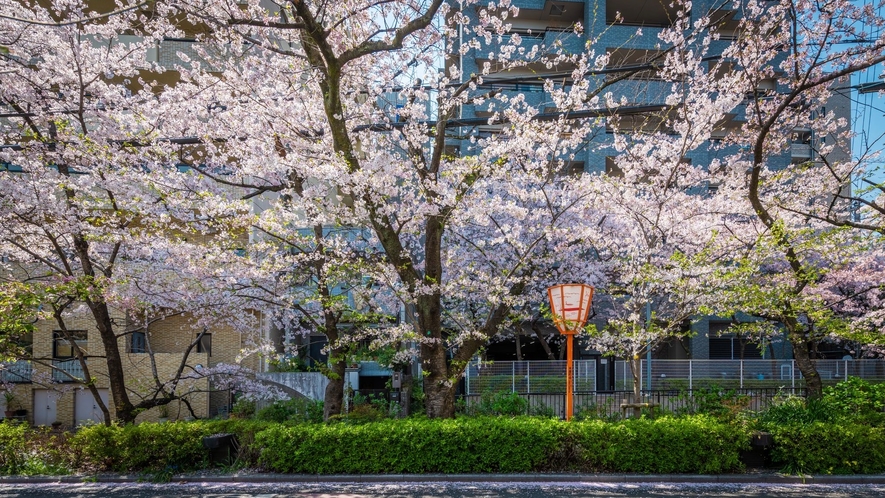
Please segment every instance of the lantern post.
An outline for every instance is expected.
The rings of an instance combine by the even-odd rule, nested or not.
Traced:
[[[573,352],[574,336],[584,325],[588,317],[594,289],[593,287],[585,284],[562,284],[548,288],[548,295],[554,323],[561,334],[567,336],[566,391],[566,421],[571,420],[573,413],[573,395],[574,381]]]

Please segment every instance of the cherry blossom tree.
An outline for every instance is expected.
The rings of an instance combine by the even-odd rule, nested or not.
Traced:
[[[554,270],[553,262],[581,252],[581,244],[568,245],[568,228],[580,216],[595,216],[583,204],[581,182],[564,182],[556,174],[566,164],[563,156],[593,129],[575,127],[566,119],[543,123],[531,120],[538,110],[501,96],[495,110],[508,124],[492,137],[465,139],[460,156],[445,152],[459,105],[480,103],[495,96],[478,87],[482,75],[461,78],[455,67],[447,74],[430,73],[421,85],[398,88],[397,72],[412,59],[423,65],[435,61],[444,32],[467,20],[457,16],[434,26],[442,1],[420,6],[401,4],[347,6],[288,4],[273,19],[255,4],[246,9],[189,10],[194,20],[236,29],[240,43],[262,45],[264,52],[234,43],[229,50],[243,55],[212,61],[224,76],[218,77],[197,70],[183,71],[185,82],[161,97],[181,104],[181,115],[204,115],[205,119],[181,122],[180,135],[209,136],[226,141],[199,160],[213,176],[222,165],[233,169],[223,180],[254,193],[279,192],[287,199],[271,209],[298,213],[312,225],[369,227],[383,252],[377,272],[409,311],[409,325],[387,328],[388,338],[419,344],[429,416],[453,416],[455,385],[469,358],[513,320],[508,311],[525,300],[530,288],[539,296],[544,284],[575,269],[565,266]],[[584,108],[584,88],[556,90],[559,101],[578,110]],[[379,102],[392,92],[406,103],[396,117],[380,109]],[[500,15],[484,20],[478,30],[497,36],[505,31]],[[398,22],[389,39],[378,39],[374,33],[388,29],[378,23]],[[198,111],[191,96],[198,96],[201,109],[208,99],[221,111]],[[571,138],[558,133],[563,128],[575,129]],[[215,79],[209,92],[204,82]],[[436,119],[428,124],[431,108]]]
[[[443,2],[238,2],[230,1],[127,4],[104,16],[61,3],[54,15],[3,2],[0,78],[9,82],[0,94],[13,113],[2,158],[25,169],[20,189],[5,192],[7,245],[22,261],[35,260],[85,289],[70,302],[85,299],[109,347],[114,329],[108,306],[110,296],[139,310],[195,310],[174,305],[178,297],[196,298],[204,310],[243,309],[238,298],[266,304],[281,324],[305,320],[331,340],[330,399],[338,400],[345,347],[353,338],[340,326],[362,308],[389,314],[405,308],[406,323],[382,325],[372,337],[379,344],[414,344],[420,358],[429,417],[452,417],[456,384],[468,361],[486,344],[526,319],[548,285],[576,279],[607,289],[609,325],[594,340],[631,357],[661,338],[678,333],[682,320],[701,310],[742,310],[782,322],[813,395],[820,383],[807,352],[809,307],[847,264],[828,260],[824,248],[856,238],[808,219],[848,225],[846,183],[862,169],[838,158],[845,123],[834,109],[823,111],[845,77],[883,62],[885,42],[862,30],[861,23],[881,25],[873,9],[844,0],[820,2],[736,2],[741,19],[726,31],[720,11],[693,16],[690,3],[677,3],[674,25],[660,30],[660,52],[645,63],[626,67],[598,48],[599,35],[571,27],[588,40],[580,51],[532,43],[510,32],[509,20],[520,12],[510,3]],[[565,175],[576,155],[607,129],[612,132],[618,175]],[[163,84],[143,69],[143,52],[162,38],[186,35],[196,38]],[[540,77],[547,101],[542,109],[524,95],[488,84],[512,70],[565,68],[560,79]],[[654,71],[661,104],[627,119],[622,81]],[[795,131],[810,129],[829,140],[815,143],[822,161],[791,164],[783,159]],[[465,74],[455,59],[475,49],[490,54],[475,74]],[[166,260],[170,274],[192,277],[187,291],[164,293]],[[170,227],[187,234],[212,233],[212,242],[184,243],[170,236]],[[711,290],[731,284],[733,301],[712,302]],[[358,242],[329,234],[337,229],[367,232]],[[359,295],[361,306],[342,303],[341,285]],[[642,311],[651,302],[656,312],[649,328]],[[132,31],[144,35],[125,43],[111,40]],[[234,319],[219,311],[202,313],[205,319]],[[761,299],[739,299],[741,285]],[[238,260],[228,249],[245,246],[246,256]],[[60,229],[43,235],[47,219]],[[863,251],[849,251],[861,266]],[[113,278],[127,273],[126,287]],[[483,118],[462,118],[470,110]]]
[[[698,284],[682,279],[708,273],[661,262],[676,258],[691,262],[708,253],[721,260],[723,247],[772,232],[776,224],[759,195],[760,172],[780,149],[765,145],[773,126],[758,121],[770,108],[766,86],[771,64],[798,60],[796,54],[783,54],[795,6],[743,3],[736,42],[713,54],[720,36],[714,12],[700,18],[683,15],[659,36],[665,49],[655,61],[604,80],[593,76],[609,64],[609,54],[596,54],[592,34],[583,53],[569,54],[558,48],[522,46],[519,36],[501,38],[508,30],[507,18],[519,11],[505,2],[478,9],[478,19],[464,12],[473,5],[430,2],[424,5],[368,4],[332,6],[288,2],[271,11],[257,5],[178,5],[196,22],[206,23],[216,29],[202,41],[207,45],[221,41],[228,47],[224,58],[182,72],[186,82],[162,97],[183,105],[162,108],[164,115],[201,116],[196,120],[180,120],[179,136],[209,136],[215,141],[198,161],[225,170],[225,181],[252,194],[283,193],[290,203],[272,206],[310,215],[313,224],[370,227],[383,251],[390,286],[406,306],[412,327],[389,330],[419,344],[429,416],[451,416],[455,382],[469,359],[491,338],[504,332],[529,299],[549,283],[570,278],[600,282],[602,265],[590,257],[604,237],[595,228],[607,213],[596,201],[605,196],[625,209],[611,220],[644,234],[642,248],[618,243],[610,275],[624,277],[633,301],[621,303],[627,330],[648,331],[636,311],[653,299],[681,302],[671,315],[674,325],[699,306]],[[611,90],[617,82],[650,68],[673,85],[663,99],[670,111],[657,119],[671,131],[651,134],[624,128],[637,139],[616,143],[616,148],[648,144],[627,166],[625,185],[648,183],[627,196],[599,188],[590,176],[572,180],[556,174],[599,129],[598,117],[618,115],[619,99]],[[490,89],[482,84],[494,73],[539,62],[551,67],[568,62],[572,71],[564,86],[547,79],[544,86],[558,112],[544,117],[521,96]],[[728,151],[719,160],[687,166],[681,159],[715,137],[730,113],[741,107],[747,123],[726,132],[725,145],[756,144],[749,181],[740,175],[748,161]],[[493,62],[469,76],[450,63],[442,73],[426,70],[450,53],[489,46]],[[789,102],[822,97],[838,75],[823,75],[817,85],[800,84],[782,107],[797,116]],[[465,105],[484,110],[495,132],[488,136],[471,133],[472,123],[456,118]],[[475,35],[459,45],[455,34],[466,30]],[[395,116],[381,104],[395,96]],[[681,208],[700,214],[696,215],[669,218]],[[578,237],[569,232],[580,226],[593,227]],[[776,130],[792,130],[795,123],[787,119]],[[705,199],[709,186],[721,187],[711,199]],[[674,273],[647,271],[663,265]],[[418,73],[423,79],[416,85],[409,76]],[[745,103],[752,92],[764,97]],[[840,15],[857,16],[847,6]],[[754,129],[764,138],[752,143]],[[801,265],[790,267],[801,277]],[[672,325],[658,331],[667,336]]]
[[[171,316],[189,315],[197,331],[222,321],[244,330],[254,330],[254,315],[246,312],[245,287],[254,292],[249,269],[233,252],[244,232],[231,222],[223,226],[218,220],[235,220],[209,211],[180,180],[166,181],[172,171],[160,148],[140,150],[132,145],[150,139],[153,131],[138,122],[138,106],[155,104],[154,86],[139,78],[147,71],[144,52],[172,29],[165,19],[155,18],[140,10],[144,3],[121,4],[119,10],[103,14],[89,10],[85,3],[60,2],[44,8],[7,0],[0,4],[0,104],[5,115],[0,123],[0,163],[0,206],[0,251],[4,256],[2,279],[6,290],[26,285],[40,298],[40,308],[30,301],[30,311],[51,321],[69,343],[84,377],[75,379],[92,392],[108,424],[113,418],[95,388],[96,368],[71,331],[70,320],[87,317],[98,331],[104,364],[117,420],[130,423],[140,411],[186,397],[194,381],[213,374],[209,369],[195,373],[186,361],[202,333],[185,349],[180,365],[169,379],[160,377],[151,354],[153,377],[136,391],[126,380],[120,341],[137,329],[147,331],[153,322]],[[26,358],[55,369],[49,358]],[[186,188],[173,191],[165,187],[173,183]]]
[[[870,31],[883,24],[873,5],[837,0],[824,2],[743,2],[744,19],[739,23],[737,40],[722,55],[735,63],[734,72],[742,77],[734,86],[747,93],[747,102],[741,111],[743,123],[725,137],[724,143],[738,146],[738,151],[727,156],[721,164],[734,189],[743,189],[757,219],[764,228],[752,244],[766,254],[753,268],[773,268],[779,282],[770,281],[761,287],[773,293],[758,301],[760,308],[745,302],[745,312],[765,315],[768,305],[779,303],[776,320],[783,325],[793,348],[794,357],[812,396],[820,396],[821,382],[808,353],[808,344],[813,338],[807,307],[794,302],[806,302],[806,295],[827,273],[845,268],[842,264],[830,267],[820,265],[827,247],[838,238],[826,227],[811,220],[826,220],[839,225],[858,225],[850,218],[850,180],[864,169],[850,158],[850,132],[839,99],[852,75],[885,62],[885,39]],[[798,163],[783,160],[799,132],[814,134],[812,160]]]

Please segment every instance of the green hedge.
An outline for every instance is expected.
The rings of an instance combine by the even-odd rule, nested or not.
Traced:
[[[209,424],[195,423],[144,423],[137,425],[116,426],[96,425],[80,429],[70,440],[75,467],[92,470],[133,471],[158,471],[170,469],[188,470],[204,466],[208,454],[202,445],[202,438],[214,432]]]
[[[96,425],[82,428],[69,440],[70,465],[76,469],[92,471],[98,470],[167,472],[192,470],[207,466],[208,451],[202,446],[202,437],[219,433],[233,433],[237,435],[240,446],[239,457],[243,466],[256,464],[258,451],[253,445],[255,434],[277,424],[266,422],[242,420],[223,420],[219,421],[201,421],[177,423],[143,423],[136,425],[112,426]]]
[[[594,420],[568,425],[578,452],[580,470],[596,472],[683,473],[715,473],[741,471],[740,450],[749,449],[749,432],[745,428],[720,422],[710,416],[694,416],[685,418],[630,419],[615,423]]]
[[[453,420],[420,420],[387,421],[361,425],[324,425],[273,427],[256,435],[256,445],[262,448],[261,464],[274,471],[301,473],[412,473],[431,472],[454,473],[519,472],[546,470],[566,470],[663,473],[684,472],[715,473],[741,470],[739,452],[749,448],[749,432],[745,429],[719,422],[708,416],[677,419],[671,418],[627,420],[615,423],[596,421],[566,423],[551,419],[531,418],[468,418]]]
[[[677,418],[631,419],[615,422],[595,420],[568,423],[548,418],[514,417],[465,417],[452,420],[404,419],[366,423],[300,424],[238,420],[86,427],[71,435],[30,429],[22,424],[0,423],[0,474],[57,474],[72,470],[171,473],[207,467],[207,452],[202,446],[202,436],[218,433],[236,433],[239,440],[238,465],[276,471],[321,474],[348,473],[463,473],[553,471],[666,473],[719,473],[740,471],[739,452],[748,448],[752,425],[723,422],[709,416],[697,415]],[[885,473],[885,427],[843,422],[763,424],[774,435],[774,462],[790,473]]]
[[[552,419],[528,418],[465,418],[452,420],[432,420],[420,419],[388,420],[359,425],[344,424],[283,426],[271,427],[256,435],[256,444],[263,449],[260,462],[271,470],[282,472],[309,473],[412,473],[433,472],[454,473],[477,472],[523,472],[532,470],[543,463],[557,446],[562,424]]]
[[[772,456],[774,464],[783,465],[783,471],[788,473],[867,474],[885,472],[885,428],[851,423],[837,424],[816,422],[808,424],[794,424],[782,426],[769,426],[768,430],[772,433],[774,445]]]

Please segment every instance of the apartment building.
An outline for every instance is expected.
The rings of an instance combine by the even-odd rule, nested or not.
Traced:
[[[519,34],[524,48],[542,44],[552,52],[581,52],[592,35],[599,39],[593,48],[597,54],[609,53],[611,71],[595,77],[606,78],[617,75],[617,68],[637,69],[663,52],[659,33],[677,20],[677,6],[671,2],[654,0],[521,0],[512,3],[519,8],[519,15],[505,20],[512,25],[511,34]],[[709,359],[792,358],[791,346],[785,338],[762,344],[751,343],[727,331],[732,321],[715,317],[701,317],[684,325],[691,338],[671,341],[655,353],[655,357],[675,359],[686,358]],[[636,71],[631,77],[607,88],[622,105],[617,126],[666,133],[666,98],[673,84],[657,78],[653,69]],[[511,94],[522,93],[527,103],[543,112],[555,112],[549,93],[544,91],[542,78],[555,76],[557,82],[567,84],[573,67],[567,63],[551,67],[535,64],[484,76],[483,86]],[[604,147],[614,141],[610,119],[566,165],[565,175],[581,173],[619,175],[612,149]],[[719,54],[735,39],[742,12],[732,4],[708,0],[692,1],[691,14],[692,22],[711,12],[719,27],[720,39],[711,43],[710,54]],[[719,146],[721,138],[743,123],[746,107],[739,107],[722,122],[708,145],[694,149],[682,160],[697,164],[708,164],[735,152],[734,148]],[[774,169],[821,159],[815,153],[826,141],[808,129],[796,129],[786,152],[774,158],[771,164]],[[490,345],[488,356],[500,360],[545,359],[552,354],[530,330],[524,330],[519,346],[510,341]],[[501,46],[495,43],[460,54],[458,42],[445,63],[460,67],[464,75],[479,74],[484,65],[496,66],[487,55]],[[826,105],[814,112],[833,112],[850,123],[851,101],[847,80],[834,85],[839,89]],[[460,118],[490,118],[488,104],[462,106]],[[498,126],[478,123],[473,129],[462,129],[460,135],[496,133]],[[850,157],[850,145],[846,144],[829,153],[828,160],[839,161]],[[586,359],[596,358],[601,369],[613,367],[595,351],[585,349],[580,356]],[[454,154],[467,145],[452,139],[447,145]],[[469,8],[467,15],[476,20],[485,4]],[[763,82],[771,90],[777,90],[776,80]],[[834,349],[827,354],[841,358],[840,350]],[[718,61],[712,56],[709,63],[711,68]],[[576,23],[583,27],[576,32]],[[506,35],[502,43],[510,42]]]

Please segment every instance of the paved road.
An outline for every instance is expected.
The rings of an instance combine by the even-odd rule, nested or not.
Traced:
[[[487,498],[494,497],[517,498],[568,497],[618,498],[623,497],[662,498],[691,497],[752,498],[869,498],[885,496],[885,485],[813,485],[665,484],[509,483],[454,483],[390,484],[378,483],[348,484],[220,484],[216,483],[194,484],[119,484],[85,483],[81,484],[0,484],[0,498],[36,498],[40,497],[79,498],[168,498],[273,498],[292,497],[315,498],[357,498],[370,497],[393,498]]]

